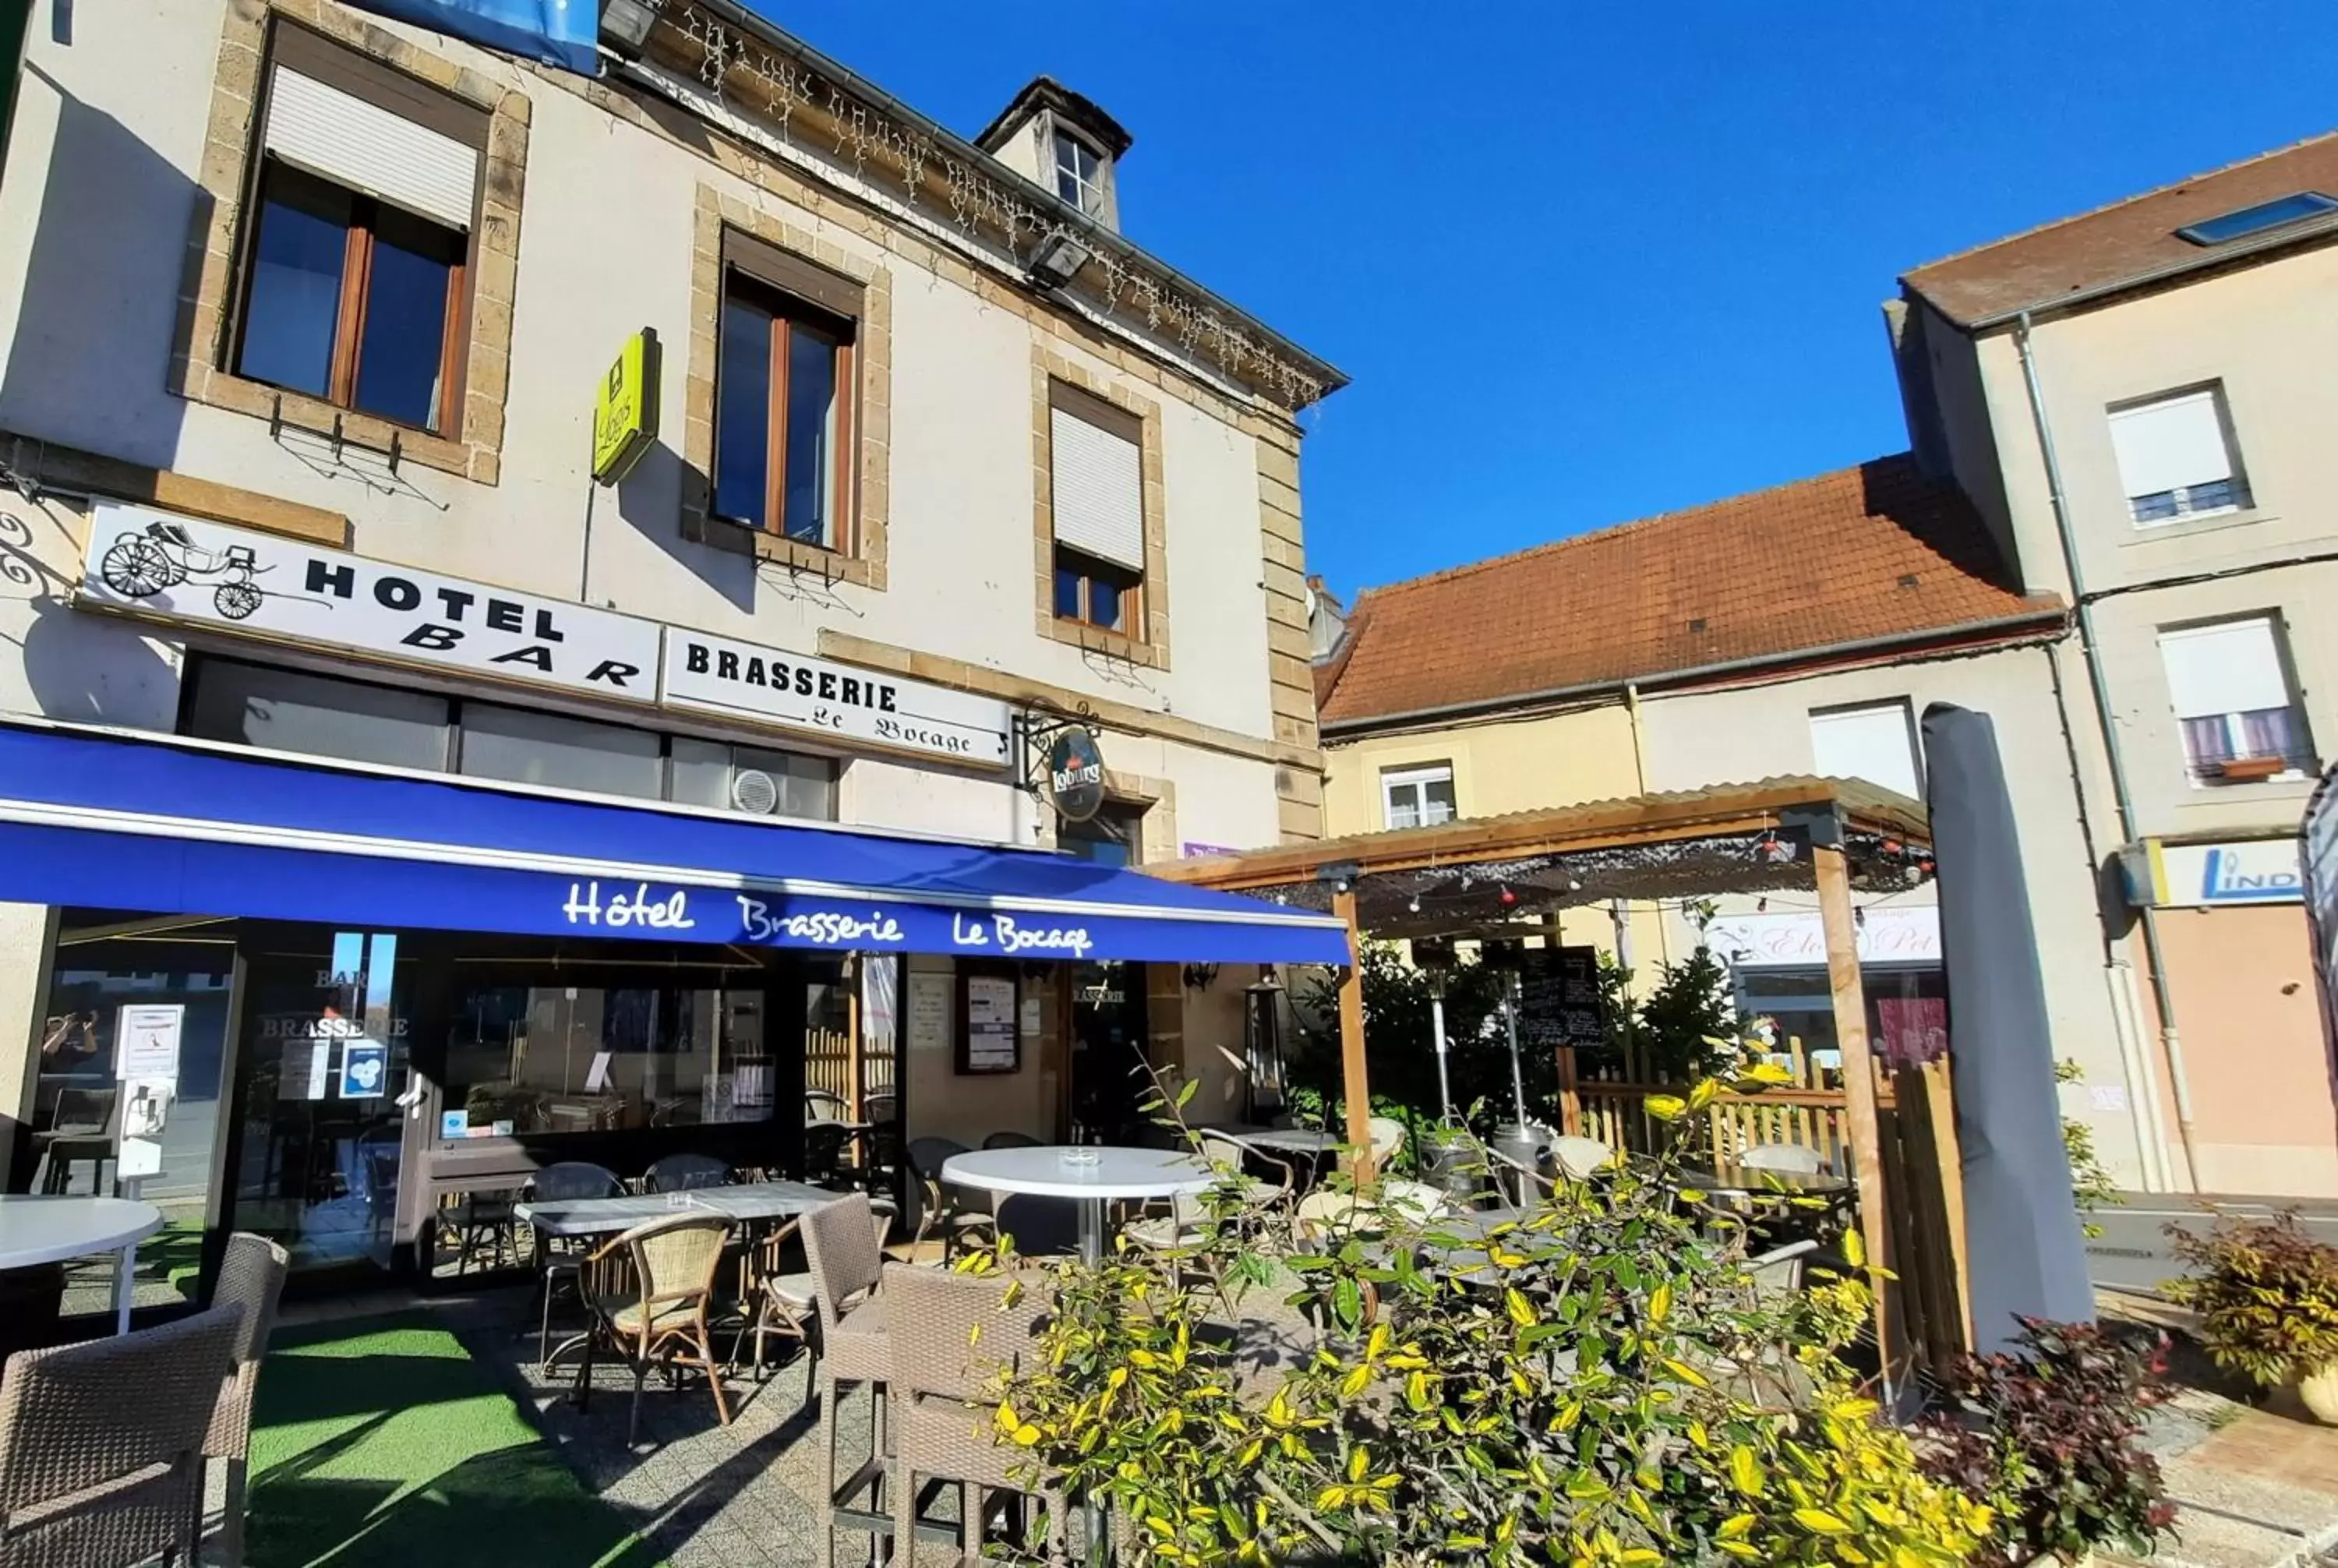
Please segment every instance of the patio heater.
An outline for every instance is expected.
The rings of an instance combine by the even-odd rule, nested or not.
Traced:
[[[1503,971],[1502,1011],[1508,1045],[1514,1099],[1514,1121],[1496,1130],[1493,1146],[1525,1171],[1543,1172],[1552,1155],[1544,1133],[1529,1121],[1525,1102],[1518,1022],[1518,1006],[1522,993],[1523,945],[1514,941],[1488,941],[1483,946],[1486,961]],[[1532,1180],[1522,1172],[1517,1174],[1518,1200],[1521,1207],[1530,1204],[1534,1197]]]
[[[1444,1001],[1453,955],[1450,942],[1439,938],[1419,938],[1412,943],[1413,962],[1425,973],[1430,995],[1433,1044],[1436,1058],[1440,1103],[1440,1123],[1449,1125],[1455,1122],[1449,1073],[1449,1043],[1444,1016]]]
[[[1284,1112],[1286,1078],[1283,1024],[1286,992],[1272,965],[1245,991],[1245,1052],[1247,1062],[1247,1122],[1262,1123]]]

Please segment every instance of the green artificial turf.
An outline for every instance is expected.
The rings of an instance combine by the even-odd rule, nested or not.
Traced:
[[[250,1568],[512,1568],[520,1563],[580,1568],[657,1568],[657,1560],[618,1510],[590,1494],[450,1333],[397,1320],[375,1318],[279,1332],[259,1380],[252,1445],[248,1536]]]

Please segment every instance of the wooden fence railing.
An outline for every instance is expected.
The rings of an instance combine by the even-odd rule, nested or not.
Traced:
[[[1689,1139],[1691,1159],[1733,1164],[1757,1144],[1791,1144],[1815,1150],[1827,1171],[1850,1180],[1855,1173],[1847,1097],[1840,1067],[1822,1065],[1798,1039],[1789,1039],[1775,1058],[1792,1073],[1792,1082],[1752,1094],[1725,1090],[1692,1121],[1666,1123],[1646,1114],[1645,1102],[1653,1094],[1685,1095],[1688,1085],[1665,1080],[1641,1047],[1627,1046],[1619,1060],[1578,1074],[1569,1049],[1560,1051],[1562,1132],[1597,1139],[1618,1150],[1648,1154]],[[1961,1181],[1957,1162],[1949,1063],[1944,1060],[1923,1067],[1876,1072],[1879,1142],[1884,1173],[1888,1266],[1896,1273],[1911,1351],[1937,1368],[1968,1345]]]
[[[805,1083],[807,1089],[826,1091],[841,1098],[858,1113],[869,1095],[894,1093],[894,1061],[890,1052],[857,1050],[849,1031],[808,1029],[805,1035]],[[852,1080],[857,1063],[861,1079],[857,1091]]]

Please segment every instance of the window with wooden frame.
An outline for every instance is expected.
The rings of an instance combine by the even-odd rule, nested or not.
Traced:
[[[479,171],[487,134],[488,114],[296,27],[279,24],[272,35],[259,150],[252,176],[231,368],[236,375],[437,435],[454,436],[459,430],[469,329],[469,278]]]
[[[852,549],[855,344],[865,300],[861,285],[754,238],[726,230],[723,238],[723,284],[716,370],[713,514],[724,521],[842,554]]]
[[[1141,640],[1144,635],[1144,553],[1143,496],[1142,422],[1135,416],[1079,388],[1052,380],[1049,385],[1051,492],[1055,545],[1053,607],[1056,617]]]

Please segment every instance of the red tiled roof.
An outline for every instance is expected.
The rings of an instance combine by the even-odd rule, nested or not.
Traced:
[[[2338,231],[2338,221],[2324,218],[2215,246],[2199,246],[2176,236],[2181,227],[2307,190],[2338,196],[2338,132],[2300,142],[1918,268],[1901,279],[1952,321],[1965,327],[2028,309],[2045,308],[2068,296],[2176,271],[2216,265],[2262,246],[2286,244],[2306,235]]]
[[[2062,601],[2011,588],[1979,518],[1955,488],[1925,479],[1904,454],[1363,593],[1351,617],[1348,645],[1318,682],[1321,722],[1337,727],[1424,710],[1496,703],[1573,687],[1642,681],[1731,661],[1791,656],[1845,642],[1906,632],[1954,631],[2011,617],[2054,614]]]

